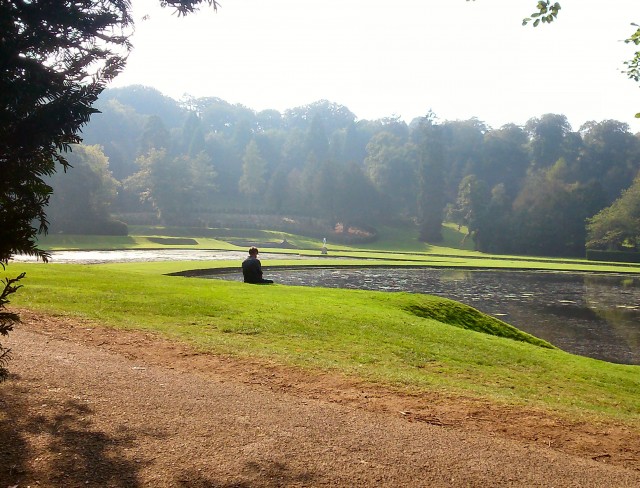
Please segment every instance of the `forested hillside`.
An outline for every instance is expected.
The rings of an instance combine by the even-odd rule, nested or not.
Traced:
[[[465,225],[478,250],[500,253],[584,256],[587,233],[587,220],[606,209],[596,220],[598,233],[588,245],[595,248],[637,250],[640,216],[632,205],[614,204],[624,191],[630,188],[640,169],[640,138],[630,132],[627,124],[613,120],[586,123],[576,131],[562,114],[547,114],[530,120],[522,127],[512,124],[493,129],[477,119],[445,121],[430,112],[408,124],[398,119],[360,120],[346,107],[325,100],[284,111],[266,110],[260,112],[216,98],[173,100],[148,87],[135,86],[104,91],[96,107],[102,112],[93,116],[83,133],[85,145],[101,146],[74,150],[73,169],[55,178],[51,212],[53,231],[77,232],[80,222],[107,222],[109,212],[126,223],[215,226],[223,215],[275,215],[292,218],[314,218],[330,225],[372,226],[399,219],[414,220],[418,225],[417,239],[438,243],[444,219]],[[63,215],[72,208],[77,209],[71,219]],[[74,185],[62,186],[75,173]],[[627,201],[640,193],[626,191]],[[615,223],[617,232],[608,232]]]

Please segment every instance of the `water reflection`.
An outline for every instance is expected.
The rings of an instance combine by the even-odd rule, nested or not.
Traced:
[[[640,364],[640,276],[574,273],[460,270],[380,268],[358,269],[311,269],[278,271],[271,269],[268,274],[280,283],[294,285],[424,293],[447,297],[466,303],[484,312],[500,318],[569,352],[618,363]],[[236,280],[241,278],[235,274],[211,277]]]

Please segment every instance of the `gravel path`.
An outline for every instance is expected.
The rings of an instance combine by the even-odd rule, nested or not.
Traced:
[[[106,331],[92,325],[61,323],[65,320],[32,316],[3,342],[15,351],[10,366],[13,376],[0,387],[0,488],[11,487],[284,487],[298,486],[481,487],[503,486],[524,487],[640,487],[640,470],[559,451],[543,444],[453,426],[411,421],[412,416],[364,408],[356,402],[335,402],[335,394],[316,388],[301,393],[262,379],[261,372],[248,374],[237,361],[203,361],[203,356],[176,348],[173,361],[158,361],[172,346],[135,333]],[[207,371],[203,364],[213,369],[219,363],[219,370]]]

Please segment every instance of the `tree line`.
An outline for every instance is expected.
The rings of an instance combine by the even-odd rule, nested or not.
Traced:
[[[548,114],[530,119],[523,127],[511,123],[494,130],[478,119],[441,121],[431,112],[408,123],[393,117],[372,121],[359,119],[346,107],[324,100],[285,111],[266,110],[260,112],[216,98],[188,98],[177,102],[148,87],[137,86],[106,90],[96,104],[100,111],[84,129],[85,144],[95,147],[79,147],[69,156],[74,169],[52,181],[54,192],[49,213],[54,230],[75,231],[82,222],[107,222],[110,210],[130,221],[151,217],[167,225],[211,225],[219,213],[254,213],[314,217],[333,224],[370,226],[399,219],[415,220],[422,241],[439,242],[443,220],[464,226],[479,251],[562,256],[584,256],[585,246],[603,249],[638,249],[638,215],[619,202],[623,191],[629,201],[632,185],[640,169],[640,140],[625,123],[613,120],[586,123],[575,132],[564,115]],[[619,227],[614,232],[609,229],[614,222]],[[626,219],[624,232],[619,224]]]

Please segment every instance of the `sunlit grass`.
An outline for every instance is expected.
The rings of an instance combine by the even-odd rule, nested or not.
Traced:
[[[163,275],[180,269],[203,267],[201,262],[168,262],[100,265],[10,264],[7,271],[28,271],[22,288],[11,305],[81,316],[112,327],[149,330],[173,339],[186,342],[201,350],[263,359],[310,369],[329,370],[415,392],[436,391],[454,395],[469,395],[494,401],[549,409],[569,415],[589,415],[618,419],[637,426],[640,413],[640,368],[603,362],[524,342],[478,331],[492,329],[496,334],[507,335],[513,332],[511,328],[462,304],[425,295],[281,286],[264,286]],[[239,266],[233,262],[210,262],[207,266]],[[460,328],[466,323],[472,330]]]

